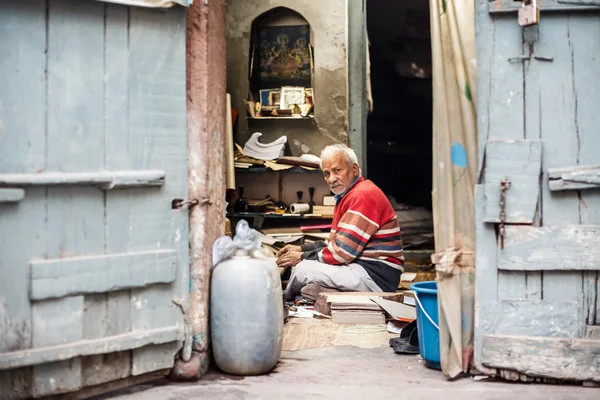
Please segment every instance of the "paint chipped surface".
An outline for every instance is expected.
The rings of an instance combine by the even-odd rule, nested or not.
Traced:
[[[290,121],[259,121],[242,118],[238,121],[239,141],[245,143],[253,132],[258,131],[263,133],[265,141],[273,141],[280,137],[283,130],[288,138],[311,144],[307,150],[301,145],[291,147],[292,155],[299,156],[303,153],[319,154],[323,147],[333,143],[348,143],[347,127],[348,123],[348,108],[347,104],[348,88],[346,59],[347,53],[346,21],[347,11],[346,0],[329,0],[314,8],[314,0],[283,0],[275,2],[268,0],[230,0],[228,4],[227,23],[227,83],[232,96],[232,107],[242,111],[246,109],[243,99],[247,96],[249,87],[248,78],[248,70],[251,26],[253,21],[262,14],[278,6],[286,7],[300,14],[311,25],[311,40],[315,46],[313,85],[315,89],[315,97],[314,120],[290,124]],[[325,100],[320,103],[319,98]]]

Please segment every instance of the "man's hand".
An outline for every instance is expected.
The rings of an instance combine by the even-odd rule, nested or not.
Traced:
[[[278,257],[278,258],[287,253],[291,251],[299,252],[303,251],[302,250],[300,246],[292,245],[287,245],[281,249],[277,254],[276,257]]]
[[[297,265],[302,259],[301,257],[303,252],[299,251],[289,250],[285,252],[285,253],[278,257],[276,262],[279,267],[293,267]],[[298,247],[297,245],[293,247]]]

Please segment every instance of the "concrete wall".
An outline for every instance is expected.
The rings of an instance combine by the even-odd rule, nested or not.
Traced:
[[[204,205],[190,208],[190,254],[192,261],[190,272],[190,283],[191,295],[189,317],[192,325],[193,349],[200,361],[199,365],[192,363],[187,366],[177,366],[174,370],[177,378],[194,378],[204,374],[208,368],[210,351],[209,332],[209,307],[211,251],[214,241],[225,233],[224,203],[225,199],[225,160],[226,76],[222,66],[226,62],[225,23],[226,8],[224,0],[213,0],[209,2],[195,1],[187,11],[187,88],[188,156],[189,178],[188,198],[210,200]]]
[[[229,0],[227,18],[227,89],[232,97],[232,107],[241,111],[236,141],[243,145],[253,132],[263,132],[262,142],[269,142],[287,134],[292,155],[307,153],[318,155],[323,147],[334,142],[348,143],[347,128],[347,69],[346,0],[329,0],[325,1],[307,0]],[[249,86],[248,77],[248,69],[251,27],[255,18],[272,9],[281,6],[286,7],[301,14],[311,26],[311,42],[314,47],[315,71],[313,77],[313,86],[315,98],[314,120],[247,120],[244,100],[247,96]]]

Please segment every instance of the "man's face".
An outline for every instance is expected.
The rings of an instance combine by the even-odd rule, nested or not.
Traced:
[[[337,152],[322,159],[322,167],[324,178],[328,184],[332,192],[337,195],[344,193],[359,174],[359,168],[357,164],[350,164],[342,152]]]

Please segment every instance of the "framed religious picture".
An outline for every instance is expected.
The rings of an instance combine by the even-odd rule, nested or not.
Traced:
[[[252,74],[260,83],[259,87],[304,86],[311,86],[311,78],[312,64],[310,44],[310,25],[295,25],[293,26],[260,26],[257,31],[255,60],[256,67]]]
[[[279,107],[281,109],[292,109],[296,105],[300,105],[305,104],[306,99],[305,94],[305,87],[299,87],[285,86],[281,88],[280,102]]]

